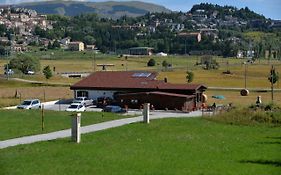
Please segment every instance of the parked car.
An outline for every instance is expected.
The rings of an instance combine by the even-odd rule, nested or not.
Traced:
[[[18,109],[37,109],[41,108],[41,104],[40,100],[36,99],[27,99],[29,100],[25,100],[21,103],[23,104],[18,105],[17,108]]]
[[[104,108],[105,106],[113,104],[114,100],[112,98],[108,97],[98,97],[97,100],[97,104],[96,104],[98,108]]]
[[[66,111],[73,112],[82,112],[86,110],[86,109],[84,105],[80,103],[72,103],[66,110]]]
[[[11,69],[7,69],[9,70],[5,70],[4,73],[6,75],[13,75],[14,73],[15,72]]]
[[[107,105],[103,110],[103,112],[107,112],[118,113],[125,113],[126,111],[126,110],[121,108],[120,106],[112,105]]]
[[[93,104],[93,100],[91,99],[86,98],[88,97],[78,97],[74,99],[73,102],[74,103],[79,103],[84,105],[85,106],[89,106]]]

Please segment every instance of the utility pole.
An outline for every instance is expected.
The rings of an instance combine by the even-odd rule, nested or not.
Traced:
[[[248,63],[244,62],[245,66],[244,75],[244,88],[247,89],[247,64]]]
[[[9,61],[8,54],[8,50],[6,50],[6,56],[8,61],[6,69],[7,80],[9,80],[9,73],[10,75],[9,66]]]
[[[94,48],[94,56],[92,65],[93,67],[93,72],[96,72],[96,61],[95,52],[96,52]]]
[[[273,93],[274,89],[273,91],[274,86],[273,88],[274,82],[273,83],[274,79],[273,81],[274,76],[273,78],[274,74],[273,76],[274,72],[274,68],[272,64],[271,71],[271,76],[270,74],[271,81],[271,99],[273,104],[274,98],[274,91]]]

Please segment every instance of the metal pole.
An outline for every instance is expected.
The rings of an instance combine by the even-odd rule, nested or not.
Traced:
[[[61,111],[61,99],[59,97],[59,111]]]
[[[271,73],[271,94],[272,104],[274,99],[272,98],[274,98],[273,95],[273,72],[274,68],[272,64]]]
[[[41,109],[42,107],[41,112],[41,128],[43,132],[44,130],[44,106],[42,103],[42,105]]]
[[[46,102],[46,99],[45,88],[43,92],[44,98],[44,102]]]
[[[247,87],[247,63],[245,63],[245,67],[244,76],[245,81],[244,84],[246,90]]]
[[[9,69],[9,63],[8,54],[8,50],[6,50],[6,56],[8,61],[6,70],[7,80],[9,80],[9,72],[10,74]]]
[[[94,63],[93,67],[95,73],[96,71],[96,59],[95,54],[96,54],[94,49],[94,58],[93,62],[94,60],[93,65]]]

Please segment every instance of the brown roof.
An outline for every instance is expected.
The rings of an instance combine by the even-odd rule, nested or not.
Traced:
[[[163,96],[171,96],[175,97],[188,98],[192,98],[196,96],[194,95],[186,95],[182,94],[170,93],[164,92],[155,91],[151,92],[146,92],[130,93],[118,94],[118,96],[126,96],[130,95],[128,96],[135,95],[149,95],[151,94]]]
[[[194,90],[198,89],[202,87],[206,89],[206,87],[202,85],[198,84],[176,84],[166,83],[161,80],[156,80],[157,72],[150,72],[128,71],[112,71],[110,72],[96,72],[90,75],[72,86],[71,87],[72,90],[77,89],[105,89],[109,90],[118,89],[150,89],[169,90],[167,89],[176,90],[178,89],[183,90]]]

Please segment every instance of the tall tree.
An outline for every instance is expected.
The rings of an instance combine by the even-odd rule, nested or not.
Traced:
[[[44,66],[43,73],[44,75],[47,80],[49,79],[53,76],[52,73],[52,72],[49,65],[45,67]]]
[[[268,79],[271,84],[271,95],[272,101],[273,103],[273,98],[274,88],[274,84],[279,80],[279,76],[277,72],[275,70],[274,66],[272,65],[270,72],[270,77],[269,75]]]

